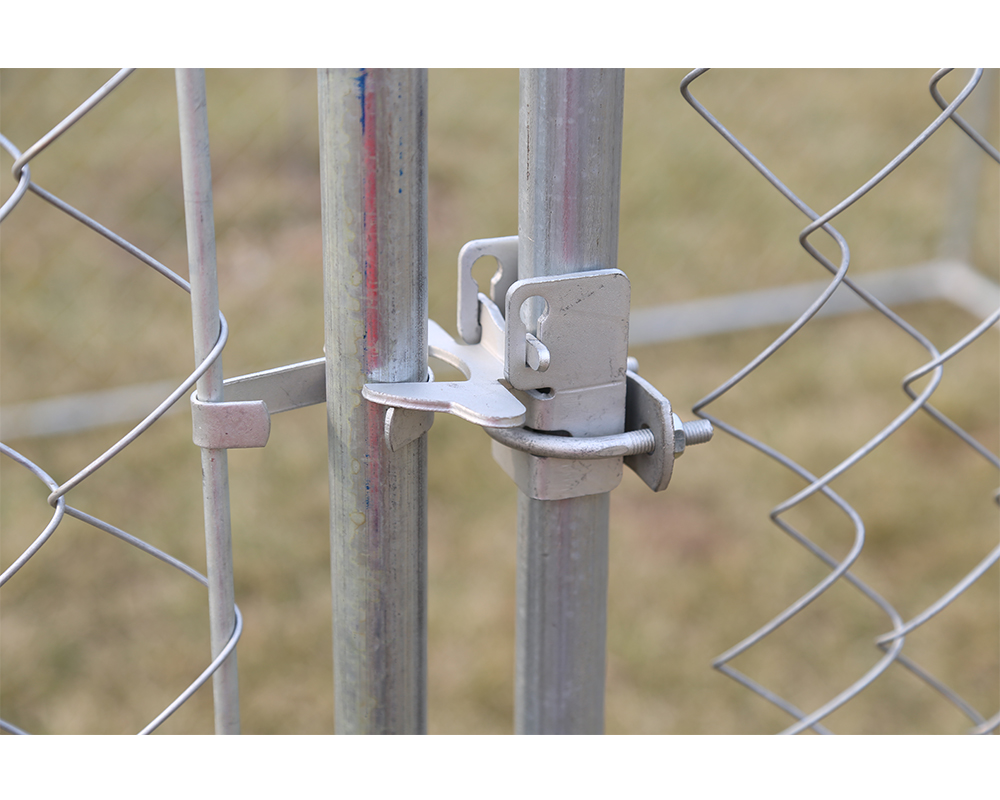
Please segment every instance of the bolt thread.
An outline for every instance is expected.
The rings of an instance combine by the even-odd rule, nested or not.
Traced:
[[[699,444],[707,442],[712,438],[714,431],[713,427],[710,421],[706,420],[696,420],[694,421],[684,422],[683,427],[685,438],[685,442],[687,446]]]
[[[656,445],[654,435],[652,431],[648,429],[639,429],[637,430],[629,431],[622,435],[624,441],[625,451],[622,455],[627,456],[650,453],[654,450]]]

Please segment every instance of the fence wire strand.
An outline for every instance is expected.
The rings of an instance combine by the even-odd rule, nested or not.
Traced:
[[[681,83],[681,93],[694,110],[811,222],[799,234],[799,243],[811,257],[835,276],[830,284],[789,328],[744,367],[692,407],[695,414],[777,462],[808,483],[805,487],[770,511],[771,522],[831,569],[829,575],[771,620],[714,660],[714,667],[798,720],[781,733],[791,734],[810,729],[823,734],[829,731],[819,723],[863,691],[896,663],[909,670],[968,717],[974,726],[969,733],[992,733],[1000,722],[996,713],[988,720],[955,692],[902,652],[906,636],[949,606],[1000,559],[1000,546],[994,549],[946,594],[908,621],[871,587],[850,572],[865,545],[865,527],[861,515],[829,485],[877,449],[921,409],[994,467],[1000,468],[999,457],[928,402],[942,380],[945,364],[1000,321],[1000,308],[945,351],[940,353],[928,338],[847,276],[851,261],[849,244],[830,223],[880,183],[951,120],[994,161],[1000,162],[1000,154],[956,112],[982,79],[983,69],[976,69],[956,97],[948,103],[938,91],[938,83],[950,70],[938,70],[930,80],[930,95],[943,111],[911,142],[865,183],[822,215],[815,212],[762,163],[747,147],[693,96],[690,85],[708,71],[700,68],[687,75]],[[819,478],[787,456],[706,410],[764,364],[814,317],[841,285],[846,286],[886,319],[920,344],[930,356],[930,361],[902,378],[902,389],[912,402],[877,434]],[[883,654],[868,671],[825,703],[807,713],[729,664],[738,656],[757,645],[842,580],[858,590],[885,614],[893,629],[874,640]],[[781,516],[816,494],[824,496],[848,516],[854,528],[854,538],[847,556],[838,560],[823,550]],[[820,229],[829,235],[841,251],[841,263],[835,266],[810,243],[809,237]],[[913,390],[914,382],[928,375],[932,378],[919,394]]]
[[[836,718],[827,719],[898,666],[968,719],[968,733],[987,734],[1000,731],[1000,711],[979,708],[907,653],[908,636],[930,624],[1000,563],[1000,543],[975,554],[976,564],[914,613],[903,615],[888,598],[893,596],[878,580],[863,580],[856,572],[870,536],[865,516],[847,490],[834,484],[894,438],[922,412],[995,471],[1000,469],[1000,456],[932,403],[952,360],[988,335],[994,335],[1000,320],[1000,307],[947,346],[936,347],[927,333],[907,320],[855,277],[850,241],[836,226],[845,211],[864,204],[871,192],[951,123],[989,159],[1000,164],[1000,153],[977,127],[958,112],[983,83],[984,70],[975,70],[949,101],[939,87],[951,70],[941,69],[930,78],[927,124],[908,144],[825,212],[817,212],[753,153],[691,90],[709,70],[697,69],[682,79],[679,92],[694,111],[806,220],[797,241],[821,273],[823,282],[800,315],[771,342],[693,406],[696,415],[794,476],[796,489],[769,511],[770,522],[823,568],[822,578],[775,614],[769,612],[765,622],[711,661],[714,669],[778,709],[792,721],[781,732],[835,734]],[[821,318],[848,291],[878,315],[879,320],[921,347],[921,365],[900,375],[904,406],[881,420],[875,434],[850,445],[852,451],[831,467],[809,467],[715,409],[721,398],[737,392],[752,374],[774,368],[774,356]],[[756,647],[764,651],[783,628],[839,586],[849,586],[878,616],[880,627],[865,665],[812,703],[793,698],[794,689],[735,666],[736,659]],[[68,498],[143,435],[194,387],[199,378],[218,360],[229,336],[229,325],[219,313],[220,334],[211,352],[128,432],[64,481],[52,477],[41,465],[2,442],[0,453],[47,487],[50,516],[42,529],[0,574],[0,587],[10,583],[53,540],[67,516],[94,528],[171,567],[204,586],[207,577],[189,565],[107,521],[69,504]],[[0,207],[0,223],[6,225],[29,192],[84,229],[97,234],[186,293],[192,292],[188,281],[124,237],[34,182],[31,166],[53,156],[45,150],[60,137],[72,143],[75,126],[124,83],[134,70],[119,70],[69,114],[33,142],[15,142],[0,133],[0,146],[14,161],[12,172],[16,185]],[[821,547],[817,534],[788,519],[811,498],[820,499],[846,522],[842,549]],[[243,616],[237,607],[234,631],[224,649],[139,732],[150,734],[189,700],[234,650],[243,630]],[[825,237],[835,246],[839,262],[822,254],[814,235]],[[14,734],[30,733],[17,724],[0,718],[0,730]],[[1000,489],[991,498],[1000,507]]]
[[[0,452],[39,478],[51,491],[47,501],[54,511],[51,521],[29,546],[0,576],[0,587],[14,577],[53,535],[66,516],[70,516],[106,533],[169,565],[207,587],[207,578],[186,564],[142,540],[96,517],[66,504],[66,494],[78,487],[143,434],[181,398],[188,393],[198,380],[220,356],[228,337],[228,325],[220,311],[220,334],[214,347],[191,374],[127,434],[69,479],[60,484],[37,465],[5,444],[0,443]],[[191,287],[186,280],[122,237],[32,181],[29,164],[57,139],[65,134],[132,74],[133,69],[122,69],[70,114],[35,142],[22,151],[6,137],[0,134],[0,145],[14,160],[12,174],[18,182],[15,190],[0,208],[1,223],[30,191],[72,219],[109,240],[140,262],[167,278],[190,295]],[[140,734],[150,734],[188,700],[215,672],[236,646],[243,629],[242,615],[236,607],[236,623],[230,638],[224,648],[184,691],[141,730]],[[1,719],[0,728],[10,733],[25,734],[29,732]]]

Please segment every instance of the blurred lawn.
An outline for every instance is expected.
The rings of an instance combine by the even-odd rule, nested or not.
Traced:
[[[767,521],[769,510],[803,487],[799,480],[748,448],[723,435],[680,460],[669,491],[654,496],[630,472],[613,496],[608,634],[608,733],[754,733],[781,730],[788,717],[710,668],[710,661],[775,615],[823,577],[827,570]],[[166,566],[69,518],[27,567],[4,587],[0,609],[0,716],[34,733],[112,733],[139,730],[203,669],[209,652],[205,590]],[[208,75],[221,302],[231,326],[224,371],[233,375],[318,356],[323,342],[315,73],[292,71],[224,71]],[[635,308],[826,277],[796,242],[805,220],[690,109],[677,91],[682,70],[627,73],[619,266],[630,275]],[[3,224],[0,246],[0,405],[187,375],[193,363],[188,296],[30,193]],[[267,449],[230,453],[236,595],[246,623],[239,653],[243,729],[247,733],[330,733],[333,722],[325,415],[316,407],[276,417]],[[429,436],[429,731],[436,733],[502,733],[512,731],[515,531],[515,487],[491,460],[486,435],[440,414]],[[909,143],[938,113],[926,89],[931,71],[807,72],[713,72],[694,83],[694,94],[815,210],[831,208]],[[923,414],[834,484],[866,521],[868,542],[855,571],[909,619],[946,591],[997,543],[996,471]],[[926,361],[926,353],[880,317],[859,315],[812,322],[763,368],[711,408],[713,413],[768,442],[818,475],[850,454],[907,406],[899,379]],[[33,179],[175,269],[187,274],[173,72],[137,73],[31,164]],[[454,333],[455,258],[465,240],[517,233],[517,71],[444,70],[429,75],[430,315]],[[186,412],[163,420],[69,496],[70,503],[204,568],[199,459]],[[850,587],[837,587],[733,665],[805,709],[817,706],[857,679],[880,656],[871,641],[891,625]],[[872,194],[838,219],[858,274],[929,260],[942,237],[957,128],[948,125]],[[1000,705],[1000,587],[995,567],[954,605],[907,639],[905,651],[988,716]],[[768,345],[781,329],[766,329],[633,349],[643,372],[684,413]],[[837,732],[962,732],[969,721],[897,665],[828,721]],[[24,150],[111,76],[111,71],[0,71],[0,131]],[[1000,444],[1000,337],[992,332],[949,364],[933,403],[993,450]],[[0,568],[10,563],[48,522],[47,489],[7,459],[0,459]],[[129,430],[120,426],[69,436],[8,442],[62,482]],[[995,168],[981,182],[974,265],[997,280],[1000,187]],[[786,517],[835,556],[848,552],[854,528],[827,504],[813,499]],[[943,350],[978,322],[942,301],[905,307],[904,316]],[[204,688],[160,729],[167,733],[212,731],[211,687]],[[0,155],[0,197],[13,191],[9,155]],[[950,98],[960,83],[955,75],[942,88]]]

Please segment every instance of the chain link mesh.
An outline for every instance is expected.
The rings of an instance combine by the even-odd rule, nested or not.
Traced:
[[[609,730],[708,730],[830,731],[952,729],[942,703],[962,718],[963,731],[997,730],[996,587],[1000,548],[983,508],[996,502],[996,310],[975,320],[928,305],[905,315],[869,278],[887,257],[870,238],[896,224],[905,264],[929,238],[958,230],[945,258],[996,275],[995,220],[977,234],[990,242],[963,253],[962,223],[918,231],[908,209],[885,213],[876,197],[893,181],[937,168],[927,153],[955,131],[978,156],[976,171],[996,162],[995,121],[966,123],[964,108],[991,89],[985,76],[933,75],[922,134],[886,158],[875,142],[845,142],[873,177],[817,212],[764,165],[737,137],[746,118],[771,123],[767,151],[806,149],[794,126],[782,130],[778,103],[824,94],[819,76],[788,81],[697,71],[683,79],[684,97],[700,116],[698,131],[658,118],[656,148],[698,162],[668,194],[651,152],[625,164],[621,265],[632,276],[635,304],[795,282],[799,264],[777,245],[755,243],[776,217],[768,200],[715,214],[699,206],[713,181],[722,196],[742,191],[738,160],[698,160],[707,122],[807,224],[798,237],[807,259],[801,278],[825,280],[794,312],[792,325],[727,378],[715,376],[757,336],[709,333],[739,329],[730,311],[694,305],[638,309],[676,323],[684,307],[698,316],[698,352],[643,344],[642,369],[679,406],[673,382],[722,381],[693,407],[744,452],[727,447],[724,436],[682,460],[670,492],[660,499],[619,488],[609,615]],[[5,70],[0,75],[3,141],[3,427],[13,426],[15,408],[39,410],[38,399],[73,394],[67,429],[17,434],[17,449],[3,444],[3,730],[151,730],[182,704],[201,724],[211,717],[209,696],[196,690],[211,675],[204,594],[176,581],[177,570],[201,583],[202,548],[197,459],[187,415],[169,416],[192,385],[189,305],[180,269],[186,259],[173,74]],[[238,374],[319,355],[322,325],[314,73],[247,72],[208,76],[222,303],[234,321],[226,374]],[[244,637],[241,666],[250,673],[247,727],[269,730],[330,730],[328,588],[325,454],[320,409],[301,425],[283,420],[265,455],[247,453],[232,462],[237,595],[267,635]],[[500,728],[510,716],[512,639],[513,547],[497,519],[511,511],[512,487],[497,488],[486,444],[444,419],[431,432],[430,730]],[[431,76],[431,286],[446,284],[459,245],[470,237],[510,233],[516,202],[516,148],[496,152],[491,130],[517,128],[515,73],[490,107],[469,115],[472,93],[443,110]],[[692,652],[727,635],[738,641],[713,661],[740,693],[665,664],[697,661]],[[789,487],[769,518],[806,556],[786,563],[782,544],[751,523],[759,499]],[[642,266],[639,251],[703,265],[696,277]],[[873,311],[862,322],[832,322],[826,314],[848,294]],[[915,299],[947,296],[959,274],[929,270]],[[832,145],[810,164],[821,182],[840,186]],[[453,305],[451,285],[431,295],[432,317],[447,321]],[[87,395],[100,408],[118,407],[120,418],[82,420]],[[852,109],[861,120],[896,116],[889,106]],[[667,78],[640,74],[625,79],[644,93]],[[139,385],[128,403],[106,389]],[[718,121],[754,91],[729,127]],[[833,128],[839,106],[831,100],[829,116],[816,122]],[[119,540],[110,544],[85,535],[94,529]],[[81,116],[73,112],[86,97],[98,98]],[[741,256],[756,248],[751,268],[742,270]],[[682,591],[661,588],[688,575]],[[900,503],[916,510],[901,522]],[[728,515],[728,494],[741,506]]]
[[[823,721],[892,669],[904,668],[969,718],[974,733],[990,733],[1000,727],[1000,712],[974,706],[903,651],[906,638],[936,618],[1000,560],[1000,544],[988,552],[945,592],[917,612],[905,615],[876,588],[860,577],[860,562],[866,539],[865,517],[832,485],[922,413],[933,419],[993,470],[1000,469],[999,457],[930,401],[944,379],[945,366],[984,335],[991,334],[1000,318],[999,308],[962,336],[939,350],[928,337],[849,276],[853,256],[847,239],[834,227],[834,221],[886,179],[944,126],[955,124],[985,156],[1000,164],[998,150],[957,113],[984,77],[978,69],[949,102],[942,95],[938,85],[950,70],[938,70],[930,80],[930,95],[941,111],[927,127],[872,177],[824,213],[816,212],[788,187],[693,95],[693,85],[706,71],[698,69],[684,78],[680,88],[689,105],[809,221],[799,234],[799,242],[816,263],[834,277],[791,326],[734,375],[694,405],[693,411],[720,429],[773,460],[802,480],[805,486],[770,511],[770,521],[830,570],[826,576],[766,623],[715,659],[713,666],[796,719],[783,733],[796,733],[809,729],[819,733],[830,733]],[[850,290],[883,318],[886,323],[902,331],[927,352],[923,365],[900,376],[901,386],[909,402],[877,432],[833,466],[824,470],[812,469],[711,411],[713,405],[768,362],[778,351],[804,329],[841,286]],[[840,583],[850,585],[883,614],[888,629],[874,640],[882,654],[856,679],[811,710],[803,710],[779,691],[761,684],[731,662],[765,640]],[[819,545],[799,524],[790,522],[791,512],[814,497],[823,497],[844,515],[853,534],[840,543],[847,552],[838,557]],[[825,255],[814,240],[825,234],[834,243],[839,257]],[[853,432],[845,431],[844,440],[855,440]],[[991,498],[1000,504],[1000,491]]]
[[[47,501],[54,510],[52,518],[42,531],[0,575],[1,587],[21,571],[55,533],[66,517],[72,517],[116,538],[165,563],[204,585],[208,582],[201,573],[158,548],[91,514],[67,504],[67,494],[82,485],[143,434],[192,388],[197,380],[220,355],[228,337],[228,330],[224,318],[220,318],[222,330],[216,346],[202,363],[128,433],[67,480],[59,483],[27,457],[5,444],[0,444],[0,452],[41,480],[50,491]],[[54,127],[22,151],[6,137],[0,135],[0,145],[14,160],[12,174],[17,183],[15,190],[0,208],[0,223],[16,210],[30,192],[72,220],[108,240],[141,264],[154,270],[180,289],[190,293],[190,286],[187,281],[122,237],[38,184],[31,176],[31,164],[47,148],[78,124],[129,77],[133,70],[125,69],[117,73],[83,103]],[[141,730],[140,734],[148,734],[157,728],[194,694],[208,679],[236,646],[242,632],[242,617],[237,609],[235,630],[222,652],[171,702]],[[11,733],[26,732],[11,723],[0,720],[0,727]]]

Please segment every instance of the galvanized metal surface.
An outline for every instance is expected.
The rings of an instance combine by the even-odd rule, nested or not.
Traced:
[[[204,69],[178,69],[176,74],[189,268],[191,287],[195,358],[197,363],[203,363],[221,338],[207,110]],[[211,644],[213,659],[225,649],[236,629],[236,621],[229,496],[228,457],[225,449],[202,447],[202,467]],[[213,675],[216,734],[235,734],[240,733],[237,658],[234,650]],[[223,376],[221,358],[216,357],[197,383],[198,398],[207,403],[223,400]]]
[[[829,288],[829,281],[820,280],[796,285],[754,290],[741,293],[633,309],[630,320],[630,346],[635,346],[693,338],[794,322],[816,297]],[[893,310],[912,303],[944,299],[980,318],[989,314],[1000,301],[1000,285],[964,263],[953,260],[936,260],[931,262],[865,274],[855,280],[858,285]],[[872,307],[845,285],[840,287],[816,313],[815,318],[874,311]]]
[[[325,402],[326,398],[325,383],[325,356],[311,360],[231,378],[224,380],[224,395],[227,402],[257,400],[265,402],[269,415]]]
[[[630,346],[645,345],[750,329],[795,321],[803,308],[829,285],[821,282],[631,309],[629,328]],[[48,436],[143,419],[147,409],[172,389],[174,384],[162,381],[7,405],[0,408],[0,437],[8,439]],[[857,279],[859,285],[890,308],[940,299],[948,301],[982,319],[1000,304],[1000,285],[962,262],[946,260],[876,272]],[[226,400],[264,399],[270,414],[325,402],[325,357],[224,380]],[[817,318],[849,313],[872,312],[872,308],[856,295],[840,288],[816,314]],[[428,343],[433,349],[435,338],[432,320]],[[174,405],[164,413],[173,414],[181,407]]]
[[[692,94],[691,85],[708,71],[700,68],[687,75],[681,85],[682,94],[692,108],[809,221],[799,234],[799,243],[831,278],[789,328],[734,375],[694,405],[693,411],[730,435],[761,452],[806,482],[807,486],[771,510],[770,520],[828,568],[830,573],[781,612],[715,659],[712,666],[787,713],[794,721],[781,733],[830,732],[822,721],[898,664],[948,701],[975,725],[971,732],[986,733],[998,727],[1000,714],[988,719],[902,651],[906,636],[938,614],[990,567],[1000,561],[1000,547],[995,548],[948,592],[909,621],[872,587],[850,571],[864,548],[867,530],[861,514],[830,485],[882,445],[921,410],[959,438],[995,468],[1000,468],[1000,458],[932,405],[929,400],[941,382],[944,364],[1000,321],[1000,309],[994,309],[979,324],[943,352],[848,273],[852,259],[847,240],[831,223],[878,185],[949,122],[959,126],[982,153],[1000,164],[1000,153],[956,113],[959,107],[969,98],[984,74],[976,69],[950,102],[942,98],[937,85],[950,70],[940,70],[931,77],[929,92],[942,111],[917,136],[865,182],[824,213],[817,213],[786,185]],[[706,410],[760,367],[828,305],[836,291],[848,290],[923,348],[929,361],[902,378],[902,386],[911,403],[873,436],[831,468],[818,476],[780,451]],[[802,709],[732,665],[734,659],[759,644],[841,581],[857,589],[883,618],[890,631],[876,638],[879,653],[873,653],[873,663],[861,676],[812,709]],[[813,496],[829,501],[850,520],[852,531],[846,554],[836,559],[782,517]],[[821,230],[833,240],[839,253],[839,264],[822,255],[809,237]],[[928,377],[919,393],[913,387],[915,381]]]
[[[108,533],[170,564],[190,577],[199,579],[193,570],[152,547],[78,510],[66,505],[66,495],[69,490],[81,483],[137,436],[151,423],[169,411],[177,398],[188,392],[206,363],[210,363],[215,356],[220,352],[226,336],[224,320],[220,318],[220,334],[215,346],[198,368],[192,377],[179,386],[128,436],[82,471],[60,487],[35,465],[6,446],[0,446],[3,454],[14,459],[21,466],[27,469],[44,481],[52,493],[49,500],[54,506],[52,518],[40,537],[33,542],[29,549],[6,570],[0,584],[15,574],[22,564],[38,551],[57,528],[60,520],[64,518],[61,514],[63,509],[65,514],[87,523],[97,529]],[[890,653],[896,653],[895,661],[909,670],[928,686],[941,695],[975,723],[972,732],[985,733],[996,729],[1000,723],[1000,714],[991,714],[992,709],[987,709],[984,715],[972,707],[947,688],[936,682],[925,672],[920,671],[919,666],[907,659],[896,645],[901,638],[916,629],[927,630],[923,627],[930,619],[936,619],[942,610],[947,609],[951,602],[968,590],[971,585],[985,572],[995,567],[1000,555],[1000,548],[994,548],[963,578],[948,591],[922,611],[905,620],[901,616],[892,614],[891,610],[885,612],[893,625],[893,629],[878,638],[880,646],[891,648]],[[99,233],[117,244],[145,264],[167,276],[173,283],[182,288],[186,287],[185,281],[145,254],[138,251],[131,245],[105,229],[97,223],[48,193],[35,184],[31,183],[28,159],[24,159],[17,190],[4,204],[0,217],[1,221],[9,210],[15,207],[28,190],[47,202],[46,209],[50,206],[62,211],[69,217],[78,221],[91,231]],[[983,322],[964,339],[930,360],[921,374],[929,374],[933,376],[934,371],[944,364],[966,344],[977,336],[981,336],[991,326],[997,324],[996,303],[990,300],[996,296],[995,286],[963,264],[967,277],[977,279],[978,284],[985,286],[989,291],[978,292],[975,288],[969,296],[979,304],[970,305],[967,299],[962,300],[966,307],[985,309],[984,311],[976,311]],[[891,292],[887,295],[883,293],[883,289],[866,283],[863,278],[855,283],[867,294],[853,292],[845,279],[837,288],[834,294],[826,296],[827,300],[814,314],[818,317],[835,307],[839,298],[844,295],[855,298],[854,306],[875,309],[875,313],[883,314],[888,321],[895,322],[895,315],[886,314],[878,304],[870,304],[865,300],[865,296],[875,295],[887,306],[892,305]],[[236,611],[236,627],[226,647],[198,679],[175,701],[149,725],[142,732],[148,733],[191,695],[211,674],[213,669],[224,661],[235,645],[241,629],[240,616]],[[912,284],[923,282],[926,277],[932,288],[923,293],[919,291],[913,294],[908,288],[900,293],[899,303],[906,302],[910,299],[919,299],[923,297],[939,297],[958,286],[958,271],[953,272],[954,280],[947,278],[944,268],[940,272],[942,281],[930,280],[933,276],[915,272],[910,276],[899,275],[900,278],[912,277]],[[745,680],[748,687],[787,711],[801,723],[809,710],[796,709],[774,692],[753,683],[749,678],[742,676],[738,679]],[[694,332],[709,332],[726,329],[725,322],[734,320],[726,309],[721,309],[719,314],[707,317],[709,323],[704,326],[697,320],[693,323],[696,327]],[[813,481],[815,477],[802,467],[789,463],[788,459],[780,453],[768,451],[767,446],[756,442],[748,442],[753,446],[760,446],[761,451],[788,467],[808,482]],[[841,563],[814,549],[811,551],[832,569],[836,570],[837,580],[854,581],[852,574],[843,570]],[[851,687],[847,698],[834,698],[839,703],[845,702],[860,692],[867,685],[879,676],[866,675],[863,680]],[[925,392],[910,395],[911,399],[919,400],[918,407],[934,417],[935,409],[928,404],[929,394]],[[819,294],[823,293],[828,283],[827,281],[803,301],[798,303],[798,310],[807,305]],[[734,305],[745,308],[753,305],[755,300],[754,296],[741,296]],[[879,603],[880,598],[870,589],[861,584],[861,588],[879,609],[885,610]],[[15,733],[25,732],[20,728],[9,722],[0,721],[0,728]],[[993,465],[996,461],[996,456],[984,449],[977,451]],[[737,436],[741,436],[734,426],[727,423],[726,432]],[[770,626],[764,633],[765,636],[780,625],[788,617],[783,617],[774,626]],[[827,730],[821,722],[814,722],[812,729],[823,732]],[[790,321],[799,319],[800,314],[782,311],[782,314],[789,313],[786,319]],[[698,312],[693,316],[700,316],[703,312],[707,315],[710,310],[706,306],[692,310]],[[829,713],[833,706],[827,704],[819,711],[820,715]],[[983,93],[983,86],[979,86],[970,101]],[[0,138],[0,144],[10,151],[9,142],[5,139]],[[907,377],[910,382],[917,379],[917,371]],[[954,431],[959,438],[964,438],[965,432],[960,430]],[[795,605],[795,612],[800,611],[806,604],[805,603]],[[720,657],[717,663],[725,669],[725,659]],[[954,104],[946,102],[942,106],[949,107],[954,113]],[[9,419],[5,408],[4,413],[4,422],[5,428]],[[752,320],[746,324],[772,324],[766,321],[759,323]],[[157,401],[168,394],[165,390],[159,394]],[[756,644],[764,637],[756,637],[750,644]],[[821,490],[831,501],[838,499]],[[633,324],[633,340],[639,325]],[[678,331],[669,335],[685,335],[685,331]],[[781,523],[779,514],[783,511],[777,511],[776,522]],[[667,312],[661,312],[661,318],[667,319]],[[800,542],[808,548],[810,543],[806,540]],[[542,560],[548,557],[547,550],[541,556]],[[968,442],[971,447],[975,448],[974,440]],[[707,404],[700,407],[706,410],[710,407]],[[4,228],[5,235],[9,232],[10,228]],[[976,286],[975,282],[969,282],[969,286]],[[966,114],[966,118],[971,118],[972,114]],[[33,148],[25,148],[26,153]],[[793,301],[790,306],[794,306],[797,301]],[[817,715],[813,713],[813,718],[818,719]],[[21,157],[19,151],[15,157]],[[151,402],[148,407],[156,405]],[[833,478],[827,476],[823,480]],[[63,131],[70,126],[64,126]],[[987,149],[987,156],[991,155]],[[36,153],[41,151],[35,148]]]
[[[482,335],[478,294],[483,293],[499,308],[503,309],[507,292],[518,276],[518,236],[508,236],[470,241],[461,248],[458,258],[458,293],[457,326],[459,335],[466,344],[477,344]],[[472,274],[473,266],[481,257],[493,257],[499,266],[491,279],[488,291],[481,291]]]
[[[216,306],[217,337],[191,375],[171,390],[163,387],[147,403],[156,407],[123,437],[65,482],[60,485],[29,459],[5,445],[0,445],[0,452],[42,480],[51,491],[48,503],[55,509],[52,519],[42,532],[0,577],[0,585],[13,577],[56,531],[61,521],[70,516],[135,548],[165,563],[207,587],[210,581],[191,567],[150,544],[67,503],[67,494],[87,480],[138,438],[155,422],[174,409],[176,404],[212,366],[224,347],[228,334],[228,325]],[[29,162],[54,140],[65,133],[123,81],[133,70],[127,69],[119,72],[80,106],[22,154],[10,140],[0,134],[0,144],[15,160],[15,176],[19,182],[14,194],[4,203],[0,221],[19,203],[29,190],[50,205],[87,229],[101,235],[143,265],[152,269],[186,292],[191,293],[191,285],[176,273],[119,235],[31,181]],[[242,631],[242,618],[238,608],[233,607],[234,625],[230,636],[206,668],[139,733],[148,734],[155,730],[180,707],[230,659]],[[18,726],[0,719],[0,729],[17,734],[29,733]],[[88,403],[99,403],[105,398],[89,396]]]
[[[508,291],[506,301],[506,330],[505,375],[512,388],[523,393],[540,389],[540,394],[527,395],[528,426],[540,430],[564,430],[575,436],[598,435],[619,432],[608,429],[616,425],[604,419],[613,408],[624,426],[624,415],[618,411],[624,405],[630,295],[630,285],[626,274],[616,269],[600,269],[585,272],[518,280]],[[531,331],[522,316],[526,309],[538,303],[544,310],[540,317],[532,321]],[[544,365],[537,362],[542,348],[546,352]]]
[[[559,431],[578,438],[622,433],[625,415],[619,413],[625,402],[630,283],[621,270],[594,270],[585,272],[519,280],[509,288],[506,299],[505,382],[526,407],[525,426],[533,430]],[[538,500],[557,500],[610,491],[622,480],[623,462],[619,456],[592,460],[538,457],[521,448],[509,450],[493,444],[494,457],[523,493]],[[529,332],[527,323],[533,308],[541,313]],[[620,428],[608,423],[607,418],[622,419]]]
[[[394,451],[385,442],[385,407],[362,398],[364,383],[423,382],[427,374],[427,248],[426,73],[421,70],[344,70],[319,71],[319,94],[331,515],[335,708],[337,733],[423,733],[426,729],[426,435]]]
[[[540,500],[558,500],[611,491],[622,478],[622,456],[644,456],[630,461],[650,487],[661,492],[668,484],[674,458],[682,454],[689,439],[693,445],[711,439],[712,425],[705,421],[685,423],[671,413],[669,402],[652,386],[625,370],[635,360],[627,358],[630,283],[621,270],[602,270],[512,281],[517,237],[468,242],[459,255],[458,327],[478,343],[459,345],[431,320],[429,352],[458,368],[469,378],[466,382],[365,384],[362,394],[366,399],[388,406],[385,431],[391,451],[430,428],[434,410],[454,414],[484,427],[494,441],[493,456],[526,496]],[[478,292],[471,273],[472,264],[485,254],[497,257],[501,263],[491,283],[491,293],[504,292],[506,312],[502,318],[493,300]],[[628,431],[592,437],[587,432],[624,401]],[[544,312],[534,325],[538,336],[528,332],[523,312],[538,300]],[[532,409],[530,419],[516,396],[521,396]],[[509,417],[498,416],[499,409],[510,406]],[[471,299],[476,299],[475,315],[468,308]],[[512,427],[519,421],[527,421],[528,428]],[[538,430],[558,430],[560,434],[544,434]]]
[[[505,446],[545,458],[579,459],[590,460],[629,456],[634,454],[651,452],[656,446],[654,434],[649,429],[637,429],[602,437],[568,437],[540,433],[524,428],[484,428],[490,437]]]
[[[551,501],[534,500],[518,495],[515,675],[515,734],[603,734],[605,685],[608,561],[607,521],[610,514],[610,492],[570,499]]]
[[[201,447],[221,449],[265,447],[270,433],[270,415],[311,405],[325,402],[325,357],[225,380],[223,384],[224,400],[204,403],[196,393],[191,398],[192,425],[195,444]]]
[[[519,492],[515,701],[515,731],[519,733],[603,733],[604,713],[609,495],[605,493],[562,500],[535,500]],[[531,70],[521,70],[519,152],[518,275],[522,279],[617,267],[617,253],[624,73],[620,70]],[[588,426],[588,435],[616,434],[624,430],[624,391],[620,411],[609,409],[607,417]],[[527,320],[528,331],[534,334],[540,307]]]
[[[657,492],[665,490],[672,476],[674,460],[676,456],[674,415],[669,401],[651,384],[631,370],[627,375],[628,383],[626,401],[626,425],[629,430],[646,428],[654,436],[654,447],[646,452],[633,454],[625,458],[625,465],[635,471],[652,490]]]
[[[384,442],[391,452],[397,452],[422,436],[433,426],[434,416],[433,412],[391,407],[386,410],[384,428]]]
[[[263,448],[268,440],[270,432],[270,417],[266,404],[259,400],[251,400],[235,402],[202,402],[195,393],[191,399],[193,441],[196,446],[207,449]]]
[[[674,462],[689,446],[710,441],[714,431],[708,420],[684,422],[672,411],[669,401],[654,387],[631,370],[627,375],[626,428],[625,433],[595,437],[576,437],[542,433],[525,428],[484,428],[490,437],[504,448],[495,449],[498,461],[506,457],[505,447],[545,459],[591,460],[624,457],[624,464],[634,470],[653,491],[663,491],[669,483]],[[538,474],[529,477],[514,474],[518,486],[531,485],[531,480],[540,481]],[[549,493],[553,490],[542,482],[542,492]],[[529,491],[525,492],[536,499],[546,499]],[[510,470],[515,468],[515,462],[509,461]]]
[[[390,383],[371,382],[363,385],[362,396],[368,401],[386,406],[423,411],[449,413],[478,425],[492,427],[512,427],[524,424],[526,407],[500,383],[503,376],[504,321],[495,305],[485,295],[480,295],[481,341],[476,345],[459,344],[433,321],[429,321],[429,355],[445,362],[461,371],[467,380],[461,381],[421,381]]]

